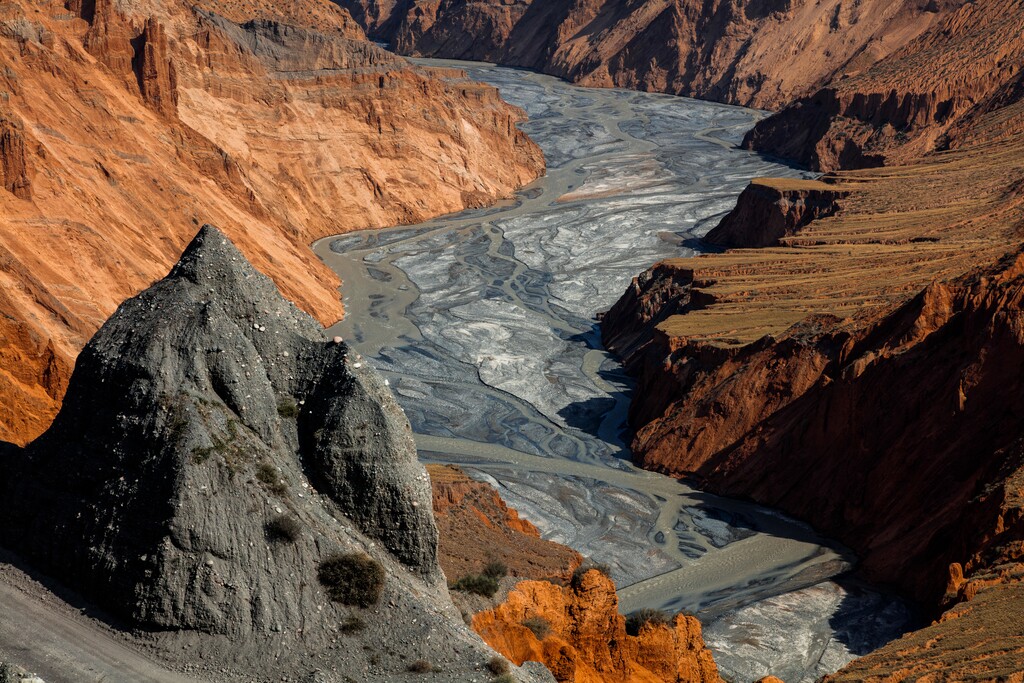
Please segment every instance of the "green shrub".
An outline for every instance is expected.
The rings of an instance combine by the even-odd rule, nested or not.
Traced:
[[[374,559],[362,553],[337,553],[329,556],[320,563],[318,570],[318,579],[325,588],[330,599],[343,604],[364,607],[370,607],[379,601],[383,587],[385,575],[383,567]]]
[[[506,673],[492,679],[492,683],[517,683],[516,678],[510,673]]]
[[[282,480],[276,467],[268,462],[263,462],[257,467],[256,474],[257,480],[266,485],[269,490],[277,494],[282,494],[287,491],[287,486]]]
[[[412,663],[408,666],[408,671],[415,673],[428,673],[434,670],[433,665],[427,660],[420,659]]]
[[[292,515],[284,514],[275,517],[268,521],[265,526],[265,532],[268,539],[273,542],[281,542],[294,543],[300,538],[303,527],[302,523]]]
[[[483,569],[482,576],[489,577],[499,580],[508,575],[508,568],[506,564],[499,560],[491,560]]]
[[[499,582],[495,577],[482,575],[467,575],[462,577],[450,585],[451,589],[465,592],[474,593],[488,598],[493,597],[498,590],[499,586]]]
[[[661,610],[649,608],[643,608],[631,614],[627,617],[625,627],[628,634],[634,636],[638,635],[643,626],[648,624],[655,625],[668,625],[670,621],[669,615],[665,612]]]
[[[542,640],[550,634],[551,629],[551,625],[549,621],[542,617],[537,616],[527,618],[521,622],[523,626],[527,628],[535,635],[538,640]]]
[[[299,413],[298,405],[290,398],[285,398],[278,403],[277,410],[280,417],[288,419],[293,419],[297,417]]]
[[[508,673],[510,670],[509,662],[502,656],[494,656],[487,662],[487,669],[495,676]]]

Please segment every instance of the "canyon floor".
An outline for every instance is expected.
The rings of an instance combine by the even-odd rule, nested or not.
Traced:
[[[423,459],[463,464],[500,487],[503,496],[551,538],[611,567],[624,611],[647,607],[694,611],[705,620],[707,640],[725,676],[743,682],[771,673],[790,681],[814,680],[901,634],[913,620],[906,604],[868,588],[830,580],[850,570],[855,558],[809,528],[767,509],[706,494],[672,479],[633,468],[623,438],[630,387],[621,368],[600,348],[595,316],[612,304],[639,270],[664,257],[692,255],[701,237],[730,209],[748,180],[757,176],[803,177],[802,172],[736,148],[744,132],[761,116],[756,111],[660,95],[575,87],[546,76],[506,68],[430,60],[430,65],[466,68],[472,78],[499,86],[502,96],[530,114],[523,129],[544,149],[549,173],[504,204],[401,228],[361,232],[319,242],[314,249],[344,281],[346,320],[335,329],[383,371],[412,422]]]

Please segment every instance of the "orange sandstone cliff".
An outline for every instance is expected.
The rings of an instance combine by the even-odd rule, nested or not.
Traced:
[[[699,622],[694,617],[679,615],[669,624],[644,624],[635,636],[627,633],[625,616],[619,615],[614,583],[600,571],[591,569],[566,588],[545,581],[525,581],[518,584],[504,603],[494,609],[478,613],[473,618],[472,626],[489,645],[517,664],[530,660],[543,662],[559,681],[579,683],[717,683],[721,680],[711,654],[704,645]]]
[[[439,561],[450,582],[468,574],[480,574],[489,562],[497,561],[506,566],[511,576],[534,579],[554,578],[567,581],[582,562],[582,556],[562,545],[541,539],[538,529],[531,522],[520,518],[517,511],[506,504],[489,484],[472,479],[456,466],[431,465],[426,466],[432,483],[434,516],[439,530]]]
[[[959,0],[906,1],[863,0],[853,3],[836,0],[749,0],[737,1],[659,0],[632,3],[625,0],[519,0],[513,3],[496,0],[341,0],[373,37],[388,41],[403,54],[489,61],[535,69],[590,86],[615,86],[672,93],[775,109],[834,80],[858,73],[924,32],[948,12],[966,3]]]
[[[22,444],[38,434],[56,413],[76,352],[120,302],[164,274],[198,225],[211,221],[226,231],[257,267],[272,276],[285,293],[326,324],[341,316],[336,278],[308,250],[313,239],[353,229],[401,223],[488,202],[535,178],[543,169],[542,153],[515,127],[523,113],[501,101],[493,88],[466,81],[456,73],[419,69],[369,43],[347,13],[326,0],[301,3],[147,1],[127,4],[104,0],[65,3],[8,1],[0,10],[0,296],[0,438]]]

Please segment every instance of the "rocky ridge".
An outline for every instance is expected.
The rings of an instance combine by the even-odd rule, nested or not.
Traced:
[[[43,430],[56,412],[75,355],[116,306],[163,274],[202,221],[218,222],[254,263],[274,277],[285,292],[322,322],[334,322],[341,314],[334,276],[308,251],[309,241],[352,229],[408,222],[490,201],[533,179],[544,166],[539,150],[515,128],[523,113],[501,102],[494,89],[460,80],[457,73],[421,70],[365,41],[346,13],[329,2],[200,4],[198,8],[171,0],[149,0],[128,5],[101,0],[94,3],[7,3],[0,11],[0,55],[6,67],[0,75],[0,254],[0,327],[0,391],[5,404],[18,407],[0,416],[0,438],[24,444]],[[219,8],[237,21],[215,14]]]
[[[492,0],[406,0],[399,2],[343,0],[343,4],[373,37],[386,41],[403,54],[489,61],[543,71],[588,86],[613,86],[671,93],[764,108],[779,108],[829,83],[856,74],[907,44],[951,11],[965,4],[957,0],[925,3],[865,0],[852,5],[835,0],[745,0],[741,2],[674,0],[641,3],[618,0],[496,2]]]
[[[426,659],[445,673],[441,680],[461,680],[487,662],[488,651],[465,627],[449,599],[437,558],[437,532],[431,512],[428,477],[417,459],[408,422],[382,380],[342,343],[327,342],[318,323],[280,296],[270,279],[255,271],[221,232],[205,226],[167,277],[121,306],[80,354],[61,412],[46,433],[23,449],[6,449],[2,461],[2,543],[96,602],[165,643],[161,656],[171,661],[183,641],[191,644],[190,658],[208,659],[237,671],[259,671],[258,677],[320,669],[318,680],[332,681],[357,671],[367,680],[403,680],[408,659]],[[361,552],[384,568],[383,596],[366,609],[332,602],[318,577],[319,564],[336,552]],[[386,631],[388,647],[367,648]],[[279,532],[282,518],[291,520],[290,533]],[[218,636],[230,638],[233,647],[224,649]]]
[[[721,681],[711,654],[704,645],[698,619],[678,614],[669,624],[646,623],[633,635],[627,633],[626,618],[618,613],[618,603],[613,582],[599,570],[593,569],[579,575],[570,586],[564,587],[542,581],[520,582],[500,607],[473,615],[473,628],[493,647],[515,663],[531,660],[543,662],[558,680],[579,683],[684,683],[717,683]]]

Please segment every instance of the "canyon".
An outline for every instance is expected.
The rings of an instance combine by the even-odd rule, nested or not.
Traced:
[[[0,396],[11,409],[0,412],[0,439],[25,444],[44,430],[57,411],[77,353],[119,303],[167,272],[193,232],[205,221],[217,222],[255,264],[275,278],[285,293],[326,324],[341,317],[336,278],[310,254],[306,245],[316,238],[353,229],[412,221],[501,198],[543,171],[543,159],[536,147],[514,127],[523,113],[501,101],[493,88],[448,80],[455,73],[418,68],[368,42],[347,14],[329,2],[208,4],[138,2],[125,9],[110,0],[93,3],[9,2],[0,13],[0,162],[0,253]]]
[[[915,39],[952,11],[968,3],[957,0],[933,0],[929,2],[866,0],[851,4],[835,0],[657,0],[649,3],[626,0],[575,0],[495,2],[484,0],[344,0],[340,2],[373,38],[387,42],[397,53],[418,56],[484,61],[539,70],[586,86],[619,87],[676,94],[760,108],[777,109],[830,83],[854,76]]]
[[[370,679],[401,680],[410,643],[428,631],[443,633],[445,663],[454,680],[480,672],[489,652],[462,624],[446,596],[429,529],[442,526],[441,557],[448,579],[492,560],[469,535],[497,546],[515,578],[566,580],[583,558],[608,564],[582,582],[525,581],[475,618],[473,626],[512,661],[543,660],[560,680],[1018,680],[1023,661],[1020,377],[1023,4],[1016,2],[9,2],[0,10],[0,455],[11,519],[4,540],[120,617],[160,628],[183,628],[182,644],[220,663],[205,637],[252,632],[284,661],[278,674],[338,656],[314,627],[303,655],[283,654],[275,626],[294,634],[318,600],[311,570],[320,542],[296,549],[301,577],[298,601],[249,572],[246,552],[263,553],[259,518],[235,528],[258,549],[225,550],[219,531],[174,521],[168,535],[183,542],[139,552],[154,527],[136,528],[120,505],[135,505],[137,479],[103,479],[136,466],[98,432],[89,438],[82,376],[115,383],[94,364],[106,337],[71,366],[83,345],[124,299],[135,295],[167,270],[200,224],[218,222],[250,261],[330,332],[343,362],[358,370],[367,357],[386,380],[372,380],[398,460],[393,507],[347,509],[352,471],[337,467],[339,448],[312,426],[292,454],[292,435],[273,411],[281,391],[302,401],[336,389],[309,379],[301,394],[274,368],[250,407],[237,366],[215,368],[217,398],[186,397],[186,413],[269,411],[244,437],[283,473],[276,483],[329,492],[298,505],[317,533],[337,540],[332,504],[355,525],[343,533],[385,565],[402,589],[372,630],[394,619],[404,644],[386,653],[383,669],[347,641],[341,649],[360,659]],[[136,410],[98,417],[129,442],[172,432],[165,397],[125,388]],[[244,519],[274,486],[222,453],[249,488],[212,512]],[[405,54],[482,59],[541,71],[603,90],[582,90],[536,74],[442,60],[404,60],[371,43],[368,35]],[[620,613],[651,607],[695,612],[632,635]],[[110,572],[97,575],[73,544],[47,540],[48,528],[93,540]],[[258,344],[245,365],[288,366],[312,351]],[[58,482],[61,442],[83,453],[78,485]],[[163,314],[114,315],[109,330],[160,327]],[[879,584],[921,604],[933,624],[896,638],[916,623],[911,609]],[[225,664],[240,676],[265,654],[257,644]],[[422,533],[408,546],[385,520],[396,513]],[[176,492],[188,520],[205,515],[203,496]],[[771,116],[654,92],[777,109]],[[266,609],[247,614],[231,593],[240,584]],[[412,449],[431,464],[434,515]],[[148,676],[153,665],[129,642],[125,661]],[[229,576],[227,590],[214,579],[185,588],[184,572]],[[169,495],[162,478],[139,470],[159,501]],[[49,501],[45,518],[27,519],[32,494]],[[15,592],[5,597],[26,614],[42,612]],[[345,420],[319,426],[349,444]],[[108,522],[106,530],[76,520],[76,508]],[[540,667],[523,666],[521,680],[551,680]],[[547,635],[522,626],[531,616],[555,626]],[[310,340],[323,333],[307,318],[296,324]],[[196,481],[198,487],[233,488],[233,479]],[[153,587],[146,562],[171,582]]]
[[[549,164],[546,176],[523,189],[514,201],[400,228],[365,231],[317,242],[315,250],[345,282],[346,319],[333,329],[385,374],[412,423],[421,455],[427,462],[458,463],[470,474],[498,487],[502,497],[550,538],[608,566],[624,614],[643,608],[692,611],[705,622],[705,637],[724,676],[752,681],[772,672],[797,680],[813,680],[902,633],[913,616],[902,602],[828,579],[846,572],[853,561],[848,552],[803,526],[755,505],[708,495],[681,482],[637,470],[627,463],[623,430],[629,404],[628,381],[598,342],[594,316],[611,305],[639,266],[697,245],[693,238],[727,214],[748,178],[767,172],[790,175],[800,184],[802,173],[735,148],[758,114],[722,105],[626,91],[581,89],[545,76],[484,65],[463,65],[472,78],[496,84],[506,98],[529,113],[523,129],[541,145]]]

